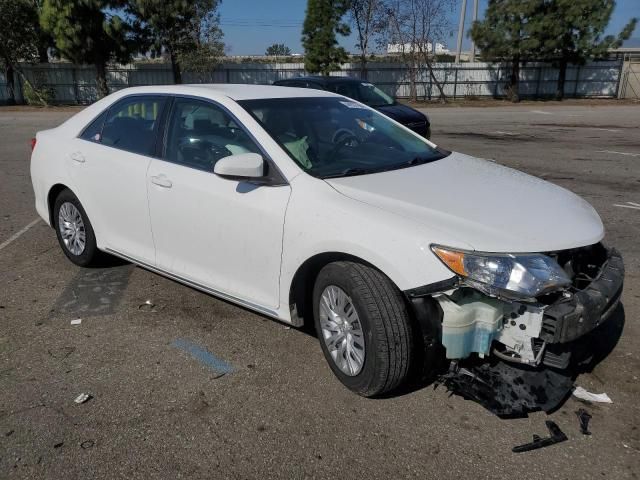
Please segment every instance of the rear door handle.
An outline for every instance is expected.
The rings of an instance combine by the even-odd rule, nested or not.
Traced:
[[[152,176],[150,181],[154,184],[164,188],[171,188],[172,186],[172,182],[164,175],[160,175],[156,176]]]
[[[74,152],[70,155],[71,159],[79,163],[83,163],[85,162],[85,158],[83,154],[81,152],[77,151],[75,152]]]

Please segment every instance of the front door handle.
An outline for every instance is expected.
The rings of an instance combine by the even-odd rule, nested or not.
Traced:
[[[70,155],[71,159],[79,163],[83,163],[85,162],[85,158],[83,154],[81,152],[77,151],[75,152],[74,152]]]
[[[166,176],[161,174],[161,175],[151,177],[151,182],[154,184],[164,188],[170,188],[172,187],[172,183]]]

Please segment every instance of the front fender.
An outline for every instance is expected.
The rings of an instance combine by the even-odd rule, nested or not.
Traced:
[[[309,258],[328,252],[344,254],[361,259],[377,268],[390,278],[399,289],[403,291],[450,278],[452,274],[435,256],[430,249],[430,244],[433,240],[427,228],[400,216],[366,204],[342,195],[325,182],[304,174],[293,179],[291,197],[285,218],[281,275],[281,307],[288,305],[288,293],[297,269]]]

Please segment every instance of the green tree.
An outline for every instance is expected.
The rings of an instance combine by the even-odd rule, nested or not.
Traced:
[[[539,24],[538,16],[543,14],[544,0],[490,0],[483,20],[474,22],[470,34],[485,60],[509,62],[510,66],[509,82],[506,91],[508,97],[515,102],[519,102],[519,85],[520,63],[538,54],[541,44],[540,37],[532,34]]]
[[[74,63],[95,65],[96,71],[96,85],[98,96],[103,97],[109,94],[106,77],[106,64],[113,60],[124,63],[130,61],[134,45],[131,28],[120,16],[112,13],[107,13],[107,9],[118,6],[117,2],[111,2],[104,0],[44,0],[40,17],[40,21],[44,30],[52,35],[58,53]]]
[[[346,51],[337,44],[336,34],[346,36],[350,34],[350,28],[342,19],[347,12],[350,4],[349,0],[308,0],[302,35],[302,41],[305,51],[305,69],[312,73],[321,73],[327,76],[331,71],[340,67],[348,58]]]
[[[615,4],[615,0],[545,0],[544,5],[544,14],[537,17],[538,23],[532,22],[533,33],[541,39],[540,54],[545,60],[554,62],[558,66],[559,72],[556,93],[556,99],[563,99],[568,64],[583,64],[590,59],[596,59],[606,57],[608,49],[620,47],[624,41],[630,37],[638,21],[633,17],[617,36],[609,35],[605,36],[604,32],[609,23]]]
[[[182,83],[182,70],[190,70],[205,73],[215,66],[224,54],[223,34],[219,27],[219,15],[217,11],[221,0],[130,0],[127,11],[138,19],[143,36],[147,38],[153,55],[169,55],[175,84]]]
[[[15,73],[21,74],[19,62],[24,61],[30,62],[37,61],[38,55],[38,35],[37,31],[38,15],[32,4],[26,0],[0,0],[0,19],[10,19],[10,24],[0,28],[0,64],[6,80],[7,88],[7,104],[15,104]]]
[[[266,49],[265,55],[278,57],[281,56],[291,56],[291,49],[284,44],[283,43],[279,44],[274,43]]]
[[[36,24],[36,33],[38,37],[37,50],[38,48],[38,59],[39,63],[49,63],[49,51],[55,48],[55,44],[51,35],[46,31],[42,27],[39,20],[42,11],[44,0],[30,0],[30,3],[37,13]]]

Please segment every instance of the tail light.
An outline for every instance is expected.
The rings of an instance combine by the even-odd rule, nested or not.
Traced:
[[[38,140],[34,137],[35,138],[31,138],[30,143],[32,153],[35,148],[37,141]]]

